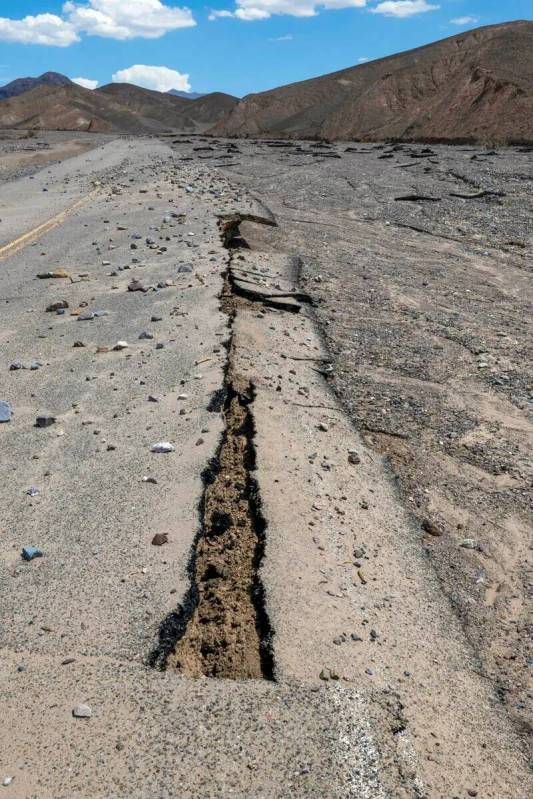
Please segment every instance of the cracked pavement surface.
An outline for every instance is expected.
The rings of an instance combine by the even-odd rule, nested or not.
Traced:
[[[439,147],[420,160],[404,151],[355,146],[366,153],[316,157],[252,142],[214,143],[212,155],[156,139],[121,139],[2,186],[0,248],[56,216],[54,226],[1,257],[0,398],[13,406],[12,420],[0,426],[2,459],[0,553],[1,666],[0,778],[12,777],[5,794],[16,797],[303,797],[524,799],[531,794],[524,726],[527,720],[525,560],[528,552],[528,482],[527,267],[532,244],[527,189],[531,155],[512,152],[470,160],[475,153]],[[253,387],[253,474],[266,527],[264,553],[257,569],[272,632],[273,680],[196,679],[148,665],[165,621],[184,603],[191,585],[205,476],[223,437],[226,417],[213,398],[223,387],[229,359],[233,384]],[[312,298],[295,313],[261,299],[298,289]],[[243,237],[225,249],[218,218],[237,212],[246,218],[235,232]],[[228,307],[225,275],[230,266],[247,290]],[[448,196],[466,190],[506,191],[473,200]],[[447,198],[439,202],[393,200],[412,193]],[[37,273],[65,268],[71,278],[37,279]],[[19,553],[31,544],[45,555],[26,563]],[[150,452],[156,442],[171,442],[175,449],[167,454]],[[39,414],[56,417],[46,429],[33,426]],[[77,314],[96,309],[108,313],[82,322]],[[69,303],[63,314],[45,310],[60,299]],[[89,705],[91,718],[75,718],[73,708]],[[430,521],[441,535],[424,534],[423,521]],[[259,224],[271,210],[279,226]],[[161,547],[151,544],[157,533],[169,538]],[[321,151],[301,142],[290,148]]]

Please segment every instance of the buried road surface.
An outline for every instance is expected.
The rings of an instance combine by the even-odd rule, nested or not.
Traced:
[[[6,794],[16,797],[146,797],[281,799],[467,798],[524,799],[531,793],[523,742],[493,689],[420,544],[420,535],[378,453],[360,438],[331,390],[331,358],[317,329],[316,294],[297,286],[302,261],[268,212],[231,178],[203,162],[180,162],[184,150],[144,139],[106,143],[97,160],[89,153],[52,168],[45,178],[50,203],[32,206],[30,227],[35,228],[99,182],[99,202],[84,206],[22,251],[11,253],[1,264],[2,303],[0,397],[12,407],[12,419],[0,427],[2,461],[0,546],[2,631],[0,751]],[[28,199],[24,179],[4,185],[5,243],[25,233],[19,221]],[[25,562],[22,548],[37,547],[43,556]],[[56,271],[64,277],[36,280],[36,274]],[[53,421],[46,428],[34,426],[38,415]]]

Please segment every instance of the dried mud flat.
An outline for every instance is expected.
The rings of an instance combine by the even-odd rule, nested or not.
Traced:
[[[4,181],[0,250],[3,349],[0,396],[14,407],[11,421],[1,426],[4,509],[0,532],[2,645],[0,749],[5,793],[14,797],[146,797],[300,799],[525,799],[532,793],[527,758],[531,706],[528,585],[531,521],[530,294],[532,154],[526,151],[410,146],[232,141],[181,136],[161,140],[93,138],[96,149],[29,176]],[[70,279],[38,280],[38,271],[67,267]],[[24,563],[19,551],[30,544],[42,547],[43,557]],[[47,413],[56,420],[49,428],[34,427],[36,415]],[[153,442],[173,442],[170,453],[152,453]],[[69,301],[57,314],[45,309],[57,300]],[[105,311],[77,324],[87,308]]]

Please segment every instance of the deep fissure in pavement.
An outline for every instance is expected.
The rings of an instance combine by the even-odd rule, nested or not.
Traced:
[[[224,433],[217,453],[204,473],[204,490],[200,505],[200,529],[196,537],[189,565],[191,586],[181,606],[167,617],[160,626],[158,647],[150,655],[149,662],[154,667],[175,669],[191,678],[201,676],[234,679],[274,679],[272,632],[265,605],[265,595],[259,572],[264,553],[266,524],[262,514],[258,487],[254,475],[256,459],[254,443],[255,432],[252,412],[254,387],[234,374],[233,336],[230,336],[223,397],[219,391],[212,410],[219,409],[223,399]],[[221,304],[232,323],[236,310],[236,300],[226,275]],[[230,253],[240,239],[239,227],[235,225],[233,235],[229,237],[223,220],[221,226],[223,241]]]
[[[202,530],[196,544],[194,562],[194,577],[196,589],[196,602],[184,631],[168,661],[168,665],[189,676],[204,676],[236,679],[273,678],[273,663],[271,647],[271,631],[264,605],[264,594],[258,571],[263,556],[265,523],[261,515],[257,485],[252,474],[255,468],[254,431],[250,407],[253,400],[253,387],[245,394],[237,391],[229,384],[224,411],[226,427],[217,458],[206,480],[202,512]]]

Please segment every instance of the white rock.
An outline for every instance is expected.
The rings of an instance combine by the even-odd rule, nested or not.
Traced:
[[[92,715],[92,709],[87,705],[81,704],[74,707],[72,713],[74,717],[79,718],[90,718]]]
[[[175,451],[175,446],[168,442],[159,442],[151,445],[151,451],[157,453],[169,453]]]

